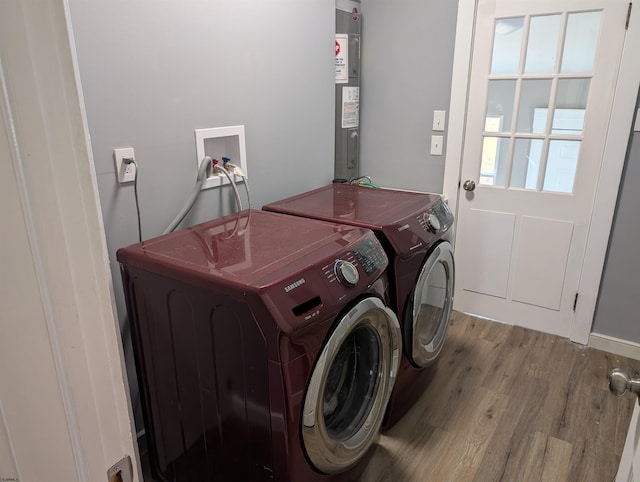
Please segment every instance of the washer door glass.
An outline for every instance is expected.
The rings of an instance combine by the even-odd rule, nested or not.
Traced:
[[[425,367],[433,363],[439,354],[445,342],[453,303],[454,277],[454,266],[453,251],[450,243],[443,241],[434,247],[427,257],[417,281],[410,303],[405,311],[405,347],[412,363],[419,367]]]
[[[382,346],[380,338],[376,330],[366,323],[354,328],[343,342],[328,372],[323,395],[323,416],[328,435],[336,440],[347,440],[357,432],[370,412],[375,400],[375,396],[378,391],[382,371]]]
[[[301,430],[303,446],[309,460],[319,471],[330,474],[341,472],[356,464],[369,448],[379,430],[395,379],[401,353],[401,337],[398,321],[394,313],[377,298],[369,297],[360,301],[342,317],[329,337],[317,361],[311,376],[305,397]]]

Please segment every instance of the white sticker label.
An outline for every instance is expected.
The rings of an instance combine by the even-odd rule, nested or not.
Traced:
[[[346,86],[342,88],[342,123],[341,121],[342,128],[354,128],[359,126],[359,87],[350,87]]]
[[[335,43],[335,81],[337,84],[348,83],[348,34],[336,34]]]

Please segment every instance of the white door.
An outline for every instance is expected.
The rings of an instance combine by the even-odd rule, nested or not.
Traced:
[[[461,178],[466,190],[461,190],[458,202],[456,309],[562,336],[570,335],[600,169],[608,167],[602,161],[626,30],[629,0],[559,0],[533,2],[520,0],[479,0],[472,60]]]
[[[0,481],[25,482],[56,481],[108,481],[108,469],[128,455],[137,466],[136,447],[114,306],[103,231],[98,206],[83,115],[67,21],[66,2],[51,0],[32,2],[4,0],[0,3],[0,217],[1,223],[0,252]],[[121,467],[125,482],[140,479],[125,466]]]
[[[640,405],[636,404],[632,417],[621,459],[616,479],[616,482],[640,482]]]

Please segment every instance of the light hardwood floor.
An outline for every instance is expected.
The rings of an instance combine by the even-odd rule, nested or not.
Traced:
[[[370,462],[360,480],[366,482],[391,481],[435,481],[554,481],[607,482],[614,481],[635,398],[628,394],[619,399],[608,392],[607,374],[616,366],[637,377],[640,370],[640,362],[635,361],[572,343],[559,337],[454,313],[447,342],[437,365],[434,379],[416,405],[391,429],[382,437]]]

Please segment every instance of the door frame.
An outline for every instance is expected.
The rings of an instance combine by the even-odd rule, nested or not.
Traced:
[[[590,226],[578,289],[579,298],[570,332],[570,340],[587,345],[594,316],[622,174],[635,111],[635,103],[640,87],[640,65],[637,61],[637,49],[640,44],[640,5],[631,10],[631,16],[624,44],[613,106],[606,137],[604,154],[608,168],[600,171],[590,222]],[[457,227],[458,202],[461,190],[460,185],[468,99],[469,80],[478,0],[459,0],[454,57],[449,122],[443,191],[456,217],[455,231]],[[615,129],[611,126],[624,126]]]
[[[35,2],[7,0],[0,7],[0,114],[4,116],[11,153],[10,163],[14,171],[39,289],[24,296],[38,299],[42,305],[59,389],[63,402],[73,459],[56,461],[63,466],[73,465],[78,480],[107,480],[107,469],[129,455],[134,465],[134,481],[141,481],[139,459],[110,270],[97,184],[67,0],[50,0]],[[56,467],[44,467],[36,452],[27,460],[17,460],[18,464],[35,466],[42,473],[56,473]],[[46,433],[46,427],[39,427],[40,436],[55,439],[56,433]],[[46,400],[41,408],[46,414]]]

